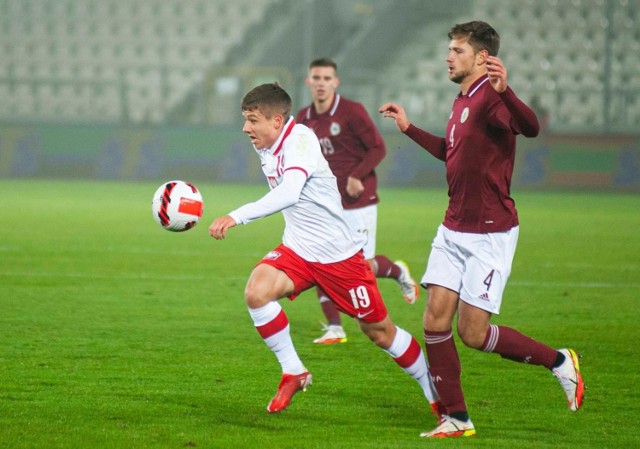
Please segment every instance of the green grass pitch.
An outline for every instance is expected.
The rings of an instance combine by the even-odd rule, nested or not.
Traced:
[[[363,335],[351,320],[345,321],[350,343],[336,347],[318,347],[310,342],[320,334],[321,311],[311,291],[294,302],[283,301],[299,354],[314,376],[314,385],[295,397],[289,410],[272,417],[264,410],[279,381],[280,367],[253,327],[242,298],[245,281],[254,264],[280,241],[283,219],[278,215],[232,230],[223,242],[209,238],[206,228],[214,218],[267,192],[265,186],[198,184],[206,202],[203,221],[187,233],[164,232],[150,216],[151,197],[159,183],[27,180],[0,180],[0,447],[5,448],[324,448],[599,448],[639,447],[638,415],[640,259],[640,198],[633,194],[515,192],[521,224],[519,245],[501,313],[494,322],[510,325],[555,347],[572,346],[582,354],[582,369],[588,388],[583,409],[574,414],[567,409],[564,394],[553,376],[542,368],[515,363],[459,346],[467,402],[479,435],[469,440],[426,441],[417,436],[435,425],[417,385]],[[378,230],[378,252],[407,261],[417,279],[422,276],[431,240],[446,208],[446,190],[390,189],[381,190]],[[393,280],[379,281],[393,320],[421,341],[424,292],[416,305],[405,304]]]

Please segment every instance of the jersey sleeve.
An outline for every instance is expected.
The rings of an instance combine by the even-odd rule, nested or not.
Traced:
[[[509,86],[504,93],[498,94],[500,101],[497,102],[494,107],[490,109],[490,122],[496,126],[505,129],[510,129],[516,134],[521,134],[527,137],[534,137],[538,135],[539,129],[539,123],[535,112],[519,99]]]
[[[366,155],[349,175],[355,178],[362,179],[374,170],[386,156],[386,149],[384,141],[382,137],[362,104],[356,103],[354,109],[354,113],[350,125],[353,135],[357,136]]]
[[[414,126],[411,123],[404,133],[409,137],[439,160],[446,161],[446,142],[444,138],[432,134]]]
[[[298,129],[294,128],[292,135],[284,141],[281,153],[283,159],[282,178],[278,185],[258,201],[245,205],[228,214],[238,223],[246,224],[257,219],[265,217],[281,211],[297,203],[307,179],[317,170],[317,160],[316,156],[320,151],[319,145],[311,132],[305,132],[306,128]],[[318,146],[314,149],[314,142]]]
[[[295,169],[287,169],[283,175],[282,182],[276,187],[271,190],[258,201],[246,204],[228,214],[239,224],[246,224],[252,221],[269,216],[289,207],[298,202],[303,187],[307,179],[307,177],[304,171]]]

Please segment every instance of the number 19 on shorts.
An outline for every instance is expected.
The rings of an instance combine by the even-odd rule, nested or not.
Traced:
[[[356,310],[369,307],[371,303],[367,289],[363,286],[359,286],[349,291],[353,305]]]

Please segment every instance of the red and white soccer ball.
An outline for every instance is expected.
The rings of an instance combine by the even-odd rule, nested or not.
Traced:
[[[201,194],[197,188],[192,184],[181,180],[174,180],[162,184],[156,191],[152,200],[152,210],[154,219],[165,229],[170,231],[179,232],[185,231],[194,227],[202,216],[203,212],[203,199]]]

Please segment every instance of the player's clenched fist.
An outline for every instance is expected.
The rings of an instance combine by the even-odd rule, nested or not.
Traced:
[[[227,230],[237,224],[235,220],[231,216],[227,215],[222,217],[215,219],[209,228],[210,235],[216,239],[220,240],[225,238]]]

